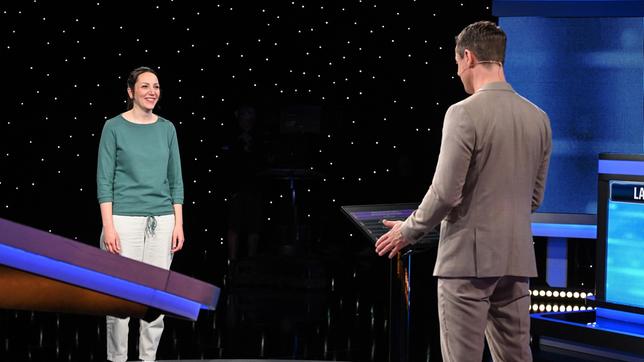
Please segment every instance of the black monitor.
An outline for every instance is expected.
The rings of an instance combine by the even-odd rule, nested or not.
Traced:
[[[623,311],[644,314],[644,154],[627,154],[605,153],[599,156],[598,178],[597,263],[596,300],[599,305]]]

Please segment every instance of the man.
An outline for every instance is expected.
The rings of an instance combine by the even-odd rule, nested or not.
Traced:
[[[537,275],[532,237],[530,215],[542,202],[551,150],[551,131],[548,116],[540,109],[516,93],[505,80],[503,68],[506,34],[492,22],[482,21],[467,26],[456,38],[455,55],[459,76],[469,97],[451,106],[445,114],[441,148],[433,181],[419,208],[404,221],[382,221],[391,229],[376,242],[376,253],[392,257],[441,222],[438,253],[434,274],[438,279],[438,305],[441,335],[441,350],[444,361],[481,361],[485,337],[495,361],[531,361],[528,279]]]

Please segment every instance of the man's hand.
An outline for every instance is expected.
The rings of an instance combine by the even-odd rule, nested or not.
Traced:
[[[382,220],[383,224],[391,229],[379,238],[375,245],[376,247],[376,252],[380,257],[388,253],[389,253],[388,257],[391,259],[403,248],[410,244],[403,236],[401,231],[402,221],[396,221]]]

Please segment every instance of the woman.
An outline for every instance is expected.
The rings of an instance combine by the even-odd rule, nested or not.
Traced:
[[[182,211],[183,197],[183,185],[176,131],[171,122],[152,112],[160,97],[160,89],[156,71],[145,66],[132,71],[127,80],[128,106],[127,111],[105,122],[99,146],[97,176],[97,188],[103,227],[101,238],[101,249],[163,268],[169,269],[173,254],[182,248],[184,240]],[[107,357],[109,361],[120,362],[127,360],[129,318],[121,319],[107,315]],[[156,360],[156,352],[164,326],[162,315],[152,322],[140,321],[139,358],[145,361]]]

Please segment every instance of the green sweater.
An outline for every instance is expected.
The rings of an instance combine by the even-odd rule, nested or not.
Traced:
[[[99,146],[97,173],[97,194],[99,203],[113,202],[113,215],[140,216],[168,215],[174,213],[173,204],[182,204],[184,195],[182,176],[176,130],[171,122],[160,117],[153,124],[138,124],[128,121],[120,115],[106,121],[103,129]]]

